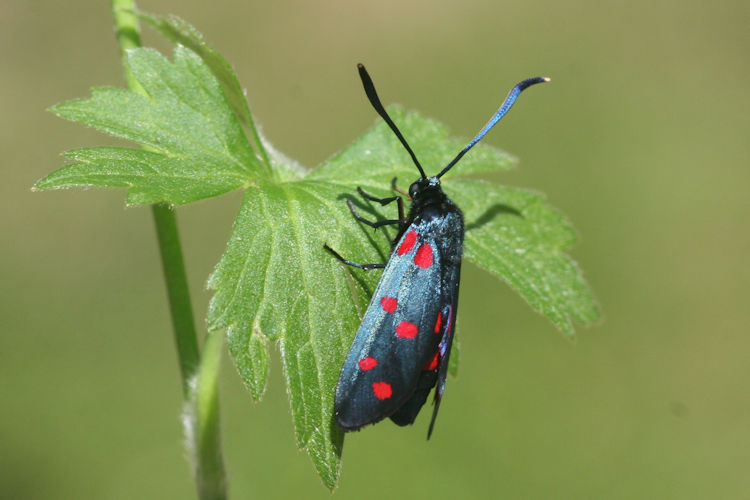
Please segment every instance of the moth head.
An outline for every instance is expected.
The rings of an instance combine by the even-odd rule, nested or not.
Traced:
[[[430,191],[441,191],[440,180],[436,177],[424,177],[426,178],[421,178],[411,184],[409,188],[409,195],[412,200],[421,196]]]

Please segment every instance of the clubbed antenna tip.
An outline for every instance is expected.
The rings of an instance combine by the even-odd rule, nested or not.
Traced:
[[[500,107],[497,111],[469,144],[461,150],[458,154],[437,176],[439,178],[443,175],[459,161],[474,145],[480,141],[511,108],[522,91],[535,84],[551,81],[548,77],[535,77],[524,80],[513,87]]]

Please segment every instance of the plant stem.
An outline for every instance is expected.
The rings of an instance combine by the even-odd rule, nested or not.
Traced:
[[[154,204],[152,208],[168,295],[169,304],[180,367],[183,393],[185,400],[186,445],[191,457],[198,494],[202,500],[220,500],[226,498],[226,482],[219,436],[218,383],[218,371],[222,342],[219,334],[209,336],[204,347],[204,360],[201,359],[175,213],[167,204]],[[126,50],[141,46],[134,0],[111,0],[117,37],[123,62],[126,81],[131,90],[146,93],[134,77],[126,61]]]
[[[199,498],[217,500],[226,498],[226,477],[219,438],[218,381],[219,367],[224,339],[220,333],[214,333],[207,336],[203,351],[195,392],[191,400],[193,406],[186,408],[187,418],[193,418],[195,435],[192,444],[195,463],[195,469]]]
[[[188,397],[188,385],[191,378],[196,374],[200,360],[200,356],[183,258],[177,225],[176,214],[167,204],[152,205],[152,212],[156,228],[164,275],[167,287],[169,303],[181,373],[184,395]]]

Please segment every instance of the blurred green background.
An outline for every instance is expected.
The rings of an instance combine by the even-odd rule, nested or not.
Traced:
[[[426,442],[427,411],[412,429],[383,423],[347,437],[338,498],[746,498],[750,489],[750,312],[748,287],[750,154],[750,8],[747,1],[555,2],[441,1],[217,2],[143,0],[139,6],[156,14],[177,13],[197,26],[235,67],[263,131],[283,152],[313,167],[359,136],[376,119],[356,78],[355,63],[366,63],[386,103],[397,102],[444,122],[458,135],[471,137],[517,80],[542,73],[553,83],[534,89],[486,140],[522,158],[521,168],[493,180],[544,191],[554,205],[569,215],[583,237],[573,252],[602,304],[605,320],[594,328],[580,328],[576,343],[568,342],[506,286],[468,264],[464,265],[460,320],[461,364],[458,378],[450,380],[433,440]],[[86,95],[92,85],[123,86],[108,1],[69,2],[6,0],[0,7],[0,146],[3,158],[0,317],[0,496],[4,498],[191,498],[195,495],[182,449],[180,384],[150,210],[124,208],[124,191],[30,193],[31,184],[63,163],[58,153],[72,147],[108,144],[112,139],[55,118],[43,109],[60,101]],[[233,498],[330,498],[304,453],[296,450],[279,363],[273,365],[269,390],[262,404],[252,404],[226,357],[222,381],[223,436]],[[178,209],[196,312],[202,318],[208,299],[204,281],[224,249],[240,199],[236,193]]]

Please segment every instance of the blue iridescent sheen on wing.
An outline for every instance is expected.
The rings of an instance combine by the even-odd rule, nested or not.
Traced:
[[[335,407],[336,418],[343,429],[353,430],[390,416],[401,425],[411,424],[437,381],[438,367],[425,369],[439,350],[444,335],[442,324],[436,327],[436,323],[447,303],[457,299],[458,279],[460,270],[463,221],[460,212],[451,202],[449,210],[429,209],[415,218],[394,246],[391,256],[369,305],[342,369],[337,388]],[[382,390],[386,386],[374,384],[388,384],[392,392],[386,397]]]

